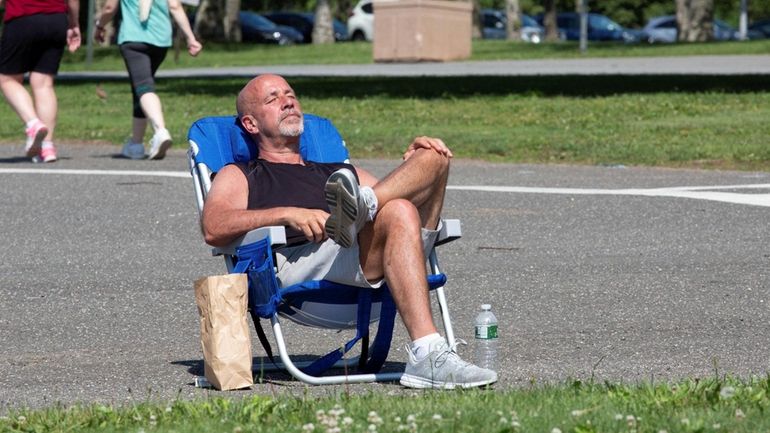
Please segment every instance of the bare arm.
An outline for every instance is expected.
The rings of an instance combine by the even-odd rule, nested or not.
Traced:
[[[81,34],[79,26],[79,8],[80,4],[79,0],[68,0],[68,19],[67,42],[67,47],[70,52],[73,52],[77,50],[81,44]],[[0,0],[0,4],[3,2]]]
[[[247,210],[248,196],[248,186],[247,181],[241,170],[234,166],[226,166],[216,176],[203,208],[201,220],[201,225],[205,241],[212,246],[224,246],[250,230],[261,227],[275,225],[290,226],[304,233],[309,241],[320,242],[325,239],[324,224],[329,215],[326,211],[291,207],[282,207],[260,210]]]
[[[185,36],[189,54],[192,56],[196,56],[202,49],[202,45],[196,38],[191,28],[189,21],[179,0],[168,0],[169,12],[179,28]]]

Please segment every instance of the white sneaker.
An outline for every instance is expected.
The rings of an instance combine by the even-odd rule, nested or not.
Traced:
[[[330,209],[330,215],[325,224],[325,231],[329,237],[344,248],[350,248],[357,239],[357,234],[365,224],[369,214],[367,205],[362,195],[354,173],[348,169],[342,168],[332,173],[325,184],[325,199]]]
[[[155,160],[163,159],[165,156],[172,143],[171,137],[169,131],[166,129],[158,129],[150,140],[150,149],[148,159]]]
[[[144,144],[133,142],[130,138],[124,145],[121,152],[122,156],[127,158],[136,160],[139,159],[143,159],[145,156]]]
[[[414,388],[435,388],[446,389],[479,387],[491,384],[498,380],[497,373],[491,370],[482,368],[462,360],[455,350],[458,343],[466,343],[458,339],[454,345],[449,346],[444,338],[440,338],[430,345],[430,352],[422,361],[417,361],[411,347],[407,346],[408,361],[400,382],[404,386]]]

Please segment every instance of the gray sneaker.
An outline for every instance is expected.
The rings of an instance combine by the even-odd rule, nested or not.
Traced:
[[[417,362],[409,346],[406,347],[409,358],[405,371],[400,381],[402,385],[412,388],[437,388],[446,389],[479,387],[491,384],[497,381],[497,373],[491,370],[478,367],[461,359],[455,351],[456,344],[465,341],[459,340],[453,346],[449,346],[444,338],[440,338],[431,345],[429,354],[422,360]]]
[[[338,170],[331,174],[324,187],[325,199],[330,209],[330,215],[325,224],[325,230],[328,236],[345,249],[351,247],[355,241],[358,233],[366,222],[368,214],[368,208],[361,194],[355,175],[351,170],[344,168]]]

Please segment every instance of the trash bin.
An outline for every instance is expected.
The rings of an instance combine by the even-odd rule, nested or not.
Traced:
[[[472,33],[472,3],[464,1],[430,0],[380,0],[374,2],[374,29],[373,56],[375,62],[403,62],[460,60],[470,57]]]

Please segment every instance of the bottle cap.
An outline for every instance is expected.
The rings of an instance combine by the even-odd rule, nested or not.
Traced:
[[[482,304],[481,307],[482,310],[491,310],[491,305],[489,304]]]

